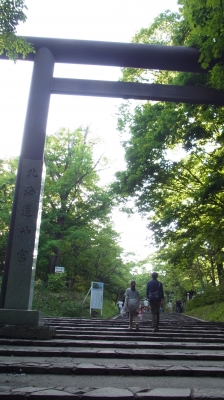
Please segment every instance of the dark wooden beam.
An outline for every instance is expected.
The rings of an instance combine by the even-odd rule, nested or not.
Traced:
[[[158,69],[165,70],[203,73],[206,70],[202,70],[198,61],[199,57],[199,51],[195,48],[179,46],[170,46],[143,44],[110,42],[64,39],[54,38],[24,37],[28,42],[32,43],[36,51],[44,46],[52,52],[56,63],[67,63],[96,65],[151,69]],[[35,54],[31,53],[25,59],[34,61]],[[4,53],[0,58],[6,59]]]
[[[53,78],[51,92],[53,94],[77,95],[88,96],[111,97],[117,98],[161,101],[205,104],[224,105],[224,92],[209,88],[201,87],[181,86],[177,86],[153,84],[148,84],[124,82],[98,81],[94,80],[84,80],[60,78]]]

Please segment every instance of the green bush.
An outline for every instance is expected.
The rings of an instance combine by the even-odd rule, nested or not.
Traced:
[[[189,311],[201,306],[210,305],[221,302],[224,302],[224,286],[219,285],[221,286],[215,287],[208,287],[203,293],[195,295],[186,305],[186,311]]]
[[[64,289],[65,289],[66,279],[66,275],[64,274],[49,274],[48,277],[48,288],[50,291],[58,293],[59,292]]]
[[[206,321],[217,322],[224,322],[224,303],[216,303],[208,305],[207,305],[195,308],[186,313],[186,315],[192,316]]]
[[[62,305],[62,310],[63,316],[68,317],[82,317],[82,304],[81,302],[77,302],[71,301],[67,300],[69,301],[65,301]]]
[[[104,299],[103,304],[102,317],[105,318],[109,318],[113,317],[117,315],[117,307],[112,300]]]
[[[90,313],[90,297],[89,295],[84,304],[83,305],[83,301],[85,297],[85,293],[79,292],[74,293],[74,291],[69,289],[64,286],[64,279],[60,280],[61,275],[55,275],[50,275],[50,282],[47,286],[38,281],[35,284],[34,291],[33,306],[32,308],[43,312],[47,316],[69,317],[86,318],[91,318]],[[117,308],[112,300],[104,299],[103,304],[103,314],[101,317],[101,310],[94,310],[93,316],[99,318],[111,318],[117,314]],[[52,276],[58,279],[51,278]]]

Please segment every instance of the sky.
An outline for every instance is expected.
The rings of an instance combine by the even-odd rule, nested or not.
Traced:
[[[117,42],[131,42],[132,37],[143,27],[147,28],[158,14],[168,9],[177,12],[177,0],[171,0],[25,0],[28,10],[26,10],[27,21],[18,27],[17,34],[23,36],[32,36],[90,40]],[[98,148],[99,154],[103,153],[111,161],[111,168],[101,175],[103,182],[108,183],[113,177],[114,171],[125,169],[124,153],[116,126],[118,107],[124,102],[120,99],[115,99],[91,97],[55,95],[51,97],[47,128],[47,134],[52,134],[63,127],[73,130],[81,126],[85,127],[89,126],[90,134],[101,139],[101,143]],[[1,112],[0,125],[0,157],[18,156],[20,151],[33,64],[32,62],[22,61],[17,62],[0,60],[0,108]],[[134,252],[136,261],[143,259],[153,251],[147,238],[151,235],[146,228],[148,221],[136,214],[129,218],[125,215],[116,211],[113,216],[115,228],[121,235],[120,245],[128,252]],[[55,64],[54,77],[106,80],[117,81],[121,75],[121,68],[94,66]]]

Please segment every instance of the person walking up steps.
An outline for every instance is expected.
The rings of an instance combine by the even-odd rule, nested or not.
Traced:
[[[136,287],[135,281],[131,280],[130,288],[127,288],[125,292],[125,304],[124,311],[130,312],[129,313],[129,328],[130,330],[132,329],[133,319],[135,322],[137,332],[139,330],[138,319],[139,307],[140,301],[140,297],[139,292],[136,290],[135,285]]]
[[[152,324],[153,332],[155,332],[159,330],[159,323],[160,307],[163,306],[164,302],[164,298],[163,287],[162,283],[157,280],[158,276],[158,272],[153,272],[152,275],[152,280],[151,280],[147,283],[146,290],[146,296],[149,301],[151,309],[152,319]]]
[[[168,309],[169,313],[172,313],[172,301],[170,300],[168,304]]]
[[[119,300],[117,303],[118,310],[118,314],[121,314],[122,309],[123,305],[124,305],[122,301]]]
[[[181,300],[177,300],[176,303],[176,313],[180,314],[181,312],[182,307],[182,303]]]

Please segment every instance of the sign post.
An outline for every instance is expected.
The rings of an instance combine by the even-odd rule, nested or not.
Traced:
[[[90,310],[90,315],[91,313],[91,309],[99,309],[101,310],[101,314],[102,316],[103,300],[103,292],[104,284],[100,282],[92,282],[91,287],[91,291]]]
[[[55,273],[64,273],[65,272],[65,268],[60,266],[55,266]]]

